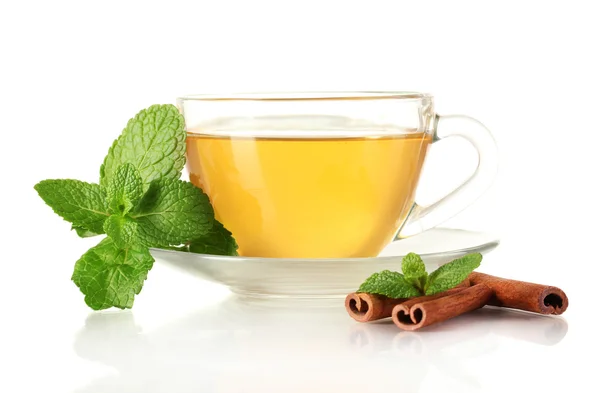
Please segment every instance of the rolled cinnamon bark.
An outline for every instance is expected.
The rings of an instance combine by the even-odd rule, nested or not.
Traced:
[[[420,297],[411,299],[394,307],[392,311],[392,318],[394,322],[400,329],[412,331],[417,330],[435,323],[442,322],[468,312],[484,306],[492,295],[492,290],[486,285],[481,284],[469,287],[448,295],[433,299],[429,297]]]
[[[469,279],[472,285],[486,284],[493,291],[493,295],[486,304],[490,305],[518,309],[543,314],[547,314],[560,315],[568,308],[568,299],[565,293],[560,289],[556,287],[537,284],[497,277],[478,272],[474,272],[469,275]]]
[[[352,318],[359,322],[368,322],[390,317],[393,309],[396,305],[406,302],[408,299],[394,299],[379,295],[355,292],[348,295],[345,300],[345,306],[348,313]],[[428,298],[434,299],[454,293],[471,285],[468,279],[452,289],[435,295],[415,298],[409,300]]]
[[[364,293],[352,293],[346,296],[345,306],[348,313],[352,318],[359,322],[367,322],[389,317],[391,316],[392,310],[395,306],[407,300],[405,299],[392,299],[379,295]]]

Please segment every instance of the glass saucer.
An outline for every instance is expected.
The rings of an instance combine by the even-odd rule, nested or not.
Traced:
[[[367,258],[313,259],[299,259],[218,256],[157,249],[152,249],[151,253],[159,263],[167,263],[207,280],[225,285],[234,293],[255,297],[278,297],[321,298],[342,297],[356,290],[363,281],[371,274],[386,269],[399,271],[401,267],[401,258],[409,252],[419,253],[430,271],[439,266],[463,255],[474,252],[486,253],[494,249],[500,243],[496,236],[486,233],[446,228],[435,228],[421,234],[393,242],[385,248],[379,256]]]

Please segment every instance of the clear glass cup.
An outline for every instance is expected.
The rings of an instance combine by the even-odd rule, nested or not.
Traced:
[[[414,92],[303,92],[218,95],[192,95],[179,98],[178,105],[185,118],[187,133],[187,165],[191,181],[207,193],[215,210],[216,217],[232,232],[240,247],[240,256],[292,258],[335,258],[376,256],[391,240],[411,236],[438,225],[467,207],[485,191],[492,182],[497,169],[497,152],[493,137],[481,123],[467,116],[440,116],[434,112],[432,96]],[[479,153],[479,164],[468,180],[432,205],[423,206],[414,201],[423,163],[431,144],[453,135],[464,138],[472,143]]]

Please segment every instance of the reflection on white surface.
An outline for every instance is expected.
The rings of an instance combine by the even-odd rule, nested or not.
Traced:
[[[560,342],[569,328],[563,318],[542,316],[493,308],[486,308],[419,332],[402,332],[388,321],[360,325],[349,318],[337,299],[334,303],[299,301],[253,301],[230,297],[220,304],[197,311],[180,320],[172,321],[153,331],[146,331],[137,325],[132,312],[92,313],[75,341],[75,351],[80,357],[112,367],[117,371],[80,389],[76,393],[109,392],[279,392],[367,392],[388,390],[402,381],[402,392],[419,391],[427,376],[434,375],[445,386],[456,387],[457,391],[482,391],[478,375],[470,371],[467,363],[495,352],[502,340],[524,341],[546,346]]]

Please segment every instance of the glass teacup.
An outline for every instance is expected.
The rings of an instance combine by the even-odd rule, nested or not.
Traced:
[[[311,93],[208,95],[194,95],[178,98],[178,104],[185,118],[187,130],[187,165],[191,181],[207,193],[215,210],[216,217],[232,232],[238,243],[241,256],[294,258],[375,257],[391,240],[413,235],[437,225],[464,209],[483,193],[492,182],[497,166],[496,147],[492,136],[480,122],[465,116],[441,116],[434,113],[431,95],[413,92],[323,92]],[[432,205],[422,206],[415,203],[415,194],[425,157],[431,144],[450,136],[460,136],[470,141],[479,152],[479,165],[471,177],[462,185]]]

